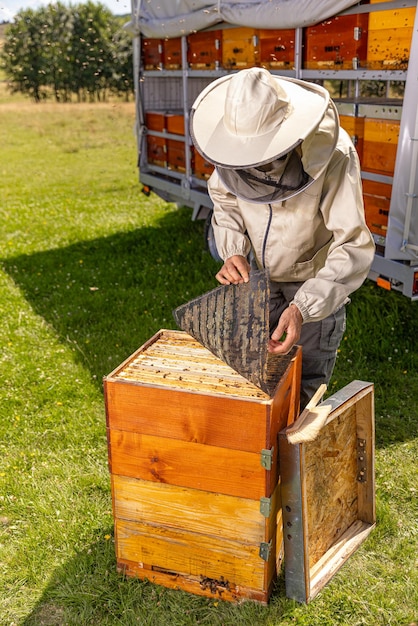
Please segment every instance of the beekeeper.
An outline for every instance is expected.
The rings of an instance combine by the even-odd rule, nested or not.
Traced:
[[[286,355],[296,343],[302,345],[302,381],[301,404],[302,408],[322,383],[328,384],[334,367],[337,351],[345,329],[345,309],[349,294],[358,288],[366,278],[374,255],[374,242],[365,222],[359,161],[356,151],[347,133],[340,128],[337,110],[327,91],[318,85],[294,79],[275,76],[263,68],[250,68],[214,80],[197,98],[191,110],[190,125],[193,142],[201,155],[216,167],[208,182],[208,190],[214,206],[212,223],[217,250],[224,261],[216,280],[225,285],[249,281],[250,259],[260,268],[268,269],[271,284],[269,352]]]

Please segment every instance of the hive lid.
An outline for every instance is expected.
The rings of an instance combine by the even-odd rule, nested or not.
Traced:
[[[267,349],[269,336],[269,305],[270,291],[267,271],[251,271],[249,282],[236,285],[222,285],[176,308],[173,313],[177,325],[232,368],[270,396],[273,394],[278,381],[276,373],[281,356],[269,354]]]

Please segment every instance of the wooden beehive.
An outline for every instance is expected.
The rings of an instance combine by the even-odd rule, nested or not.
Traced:
[[[268,69],[293,69],[295,62],[295,29],[289,29],[277,30],[271,29],[259,29],[259,51],[260,65]]]
[[[189,148],[184,141],[179,141],[172,139],[166,139],[167,153],[167,165],[168,169],[174,170],[180,172],[186,172],[186,155],[185,151]]]
[[[163,49],[163,39],[141,38],[141,49],[142,53],[141,56],[143,60],[145,70],[161,70],[164,64]]]
[[[177,70],[182,68],[182,60],[181,37],[171,38],[163,40],[163,47],[164,69],[171,70]]]
[[[203,180],[207,180],[211,175],[214,169],[213,164],[209,162],[201,156],[199,152],[193,148],[193,174],[198,178]]]
[[[222,58],[222,32],[219,30],[204,32],[198,32],[188,35],[187,40],[188,47],[187,54],[187,58],[189,67],[194,70],[209,69],[217,69],[221,66]]]
[[[174,134],[184,135],[184,115],[182,111],[168,111],[165,115],[165,127],[167,132]]]
[[[376,69],[387,69],[406,70],[408,66],[416,9],[416,7],[411,7],[371,12],[369,19],[369,31],[367,55],[367,64],[369,68]],[[371,0],[372,4],[382,0]]]
[[[353,115],[348,115],[340,114],[340,121],[341,127],[345,129],[349,135],[354,144],[359,157],[359,158],[361,164],[363,160],[364,140],[364,117],[357,117]]]
[[[115,528],[117,567],[128,575],[146,579],[171,588],[178,588],[201,595],[234,601],[248,598],[267,603],[281,561],[283,537],[281,514],[277,437],[279,431],[294,420],[298,412],[301,358],[300,348],[295,348],[292,354],[284,357],[276,391],[272,398],[250,383],[184,332],[162,330],[104,379],[109,455]]]
[[[354,381],[324,402],[332,405],[333,409],[318,437],[314,441],[293,445],[288,442],[285,431],[279,435],[279,447],[282,488],[282,502],[284,529],[286,595],[300,602],[308,602],[315,596],[366,538],[375,525],[374,438],[374,399],[373,384]]]
[[[145,123],[148,130],[154,130],[160,132],[164,132],[166,127],[166,116],[164,111],[152,110],[148,110],[145,114]]]
[[[367,171],[385,175],[393,176],[395,165],[400,125],[400,121],[395,119],[366,118],[364,126],[363,168]]]
[[[304,67],[310,69],[355,69],[366,65],[367,57],[367,41],[368,19],[367,14],[359,14],[334,17],[305,29],[304,36]]]
[[[229,69],[238,70],[259,65],[259,57],[258,34],[256,29],[244,27],[238,28],[227,28],[222,31],[222,64],[224,68]]]
[[[378,235],[386,236],[387,232],[390,204],[392,189],[392,185],[386,183],[364,179],[363,182],[363,194],[366,222],[371,232]]]
[[[163,167],[167,167],[167,152],[166,139],[162,137],[150,135],[148,134],[146,137],[147,149],[147,157],[148,163]]]

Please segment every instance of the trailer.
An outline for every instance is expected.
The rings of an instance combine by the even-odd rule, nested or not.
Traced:
[[[350,133],[361,161],[366,220],[376,243],[376,251],[369,277],[383,288],[397,290],[413,300],[418,299],[418,83],[418,29],[417,0],[396,0],[357,2],[350,0],[319,0],[316,4],[305,0],[268,0],[239,2],[235,0],[186,0],[150,2],[133,0],[130,27],[134,34],[133,45],[139,180],[144,193],[154,192],[167,201],[191,208],[191,220],[204,219],[206,245],[214,258],[218,258],[210,223],[212,204],[205,184],[213,168],[193,148],[189,130],[189,112],[196,97],[211,81],[228,73],[252,66],[264,67],[277,74],[320,83],[328,89],[339,110],[341,125]]]

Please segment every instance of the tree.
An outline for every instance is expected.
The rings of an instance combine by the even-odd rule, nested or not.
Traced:
[[[110,87],[112,91],[118,95],[124,95],[127,100],[130,94],[134,92],[133,68],[132,47],[132,39],[130,34],[123,28],[119,28],[113,36],[112,41],[112,74],[110,80]]]
[[[111,12],[100,4],[96,5],[91,2],[74,8],[73,17],[73,27],[69,50],[70,58],[70,83],[72,91],[77,94],[78,100],[85,100],[104,99],[112,72],[111,37],[112,30],[116,30],[117,26]]]
[[[13,80],[12,91],[26,93],[37,102],[46,96],[45,88],[46,84],[47,60],[44,51],[45,41],[43,27],[45,9],[42,8],[36,11],[29,9],[19,12],[17,20],[7,28],[2,57],[6,74]]]
[[[131,39],[120,27],[119,22],[105,6],[90,1],[84,4],[67,7],[59,2],[37,10],[28,9],[18,12],[14,23],[6,29],[4,49],[1,56],[6,74],[12,82],[12,90],[26,93],[36,101],[53,95],[57,101],[69,101],[74,94],[79,101],[104,100],[109,89],[118,94],[129,94],[133,89]]]

